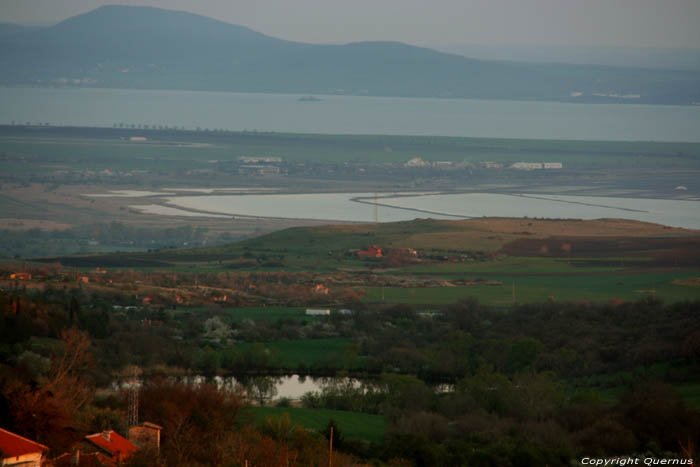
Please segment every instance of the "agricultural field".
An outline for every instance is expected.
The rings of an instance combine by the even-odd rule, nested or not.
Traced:
[[[43,170],[50,170],[52,163],[59,162],[71,167],[83,167],[88,164],[95,168],[133,169],[206,168],[211,160],[228,160],[243,155],[257,155],[279,157],[291,162],[338,163],[378,163],[405,162],[417,154],[427,161],[442,160],[459,162],[498,161],[541,161],[544,154],[547,159],[563,162],[566,166],[585,167],[620,167],[632,163],[640,167],[666,167],[699,166],[700,144],[688,143],[614,142],[499,139],[418,136],[288,134],[282,133],[141,129],[0,126],[0,153],[35,156],[45,163]],[[10,159],[1,167],[13,171],[22,171],[23,161],[14,162]],[[146,142],[130,142],[132,136],[148,137]]]
[[[298,339],[263,343],[265,347],[272,350],[279,356],[280,364],[283,368],[294,369],[301,367],[311,368],[330,364],[333,368],[340,362],[351,368],[358,364],[351,350],[352,340],[345,338],[318,338],[316,339]],[[237,349],[245,351],[251,344],[240,344]]]
[[[476,298],[479,302],[504,308],[515,303],[543,302],[548,300],[565,301],[597,301],[624,300],[633,301],[652,296],[669,303],[679,301],[700,299],[700,287],[684,286],[672,282],[681,279],[700,276],[700,271],[691,272],[682,272],[635,273],[624,271],[614,273],[550,274],[488,275],[489,281],[498,281],[502,285],[476,285],[463,287],[457,286],[434,288],[364,287],[366,294],[363,299],[367,302],[429,304],[445,304],[471,297]]]

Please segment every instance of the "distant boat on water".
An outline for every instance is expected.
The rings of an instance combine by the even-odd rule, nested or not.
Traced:
[[[299,102],[319,102],[323,100],[323,99],[312,96],[308,95],[310,96],[303,96],[298,99]]]

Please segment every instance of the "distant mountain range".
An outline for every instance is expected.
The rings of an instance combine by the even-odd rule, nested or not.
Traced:
[[[318,45],[287,41],[267,36],[247,28],[188,13],[145,7],[105,6],[49,27],[25,27],[0,23],[0,85],[56,85],[128,88],[320,94],[568,101],[575,102],[619,102],[665,104],[688,104],[700,102],[700,72],[585,65],[524,63],[478,60],[396,42],[360,42],[343,45]]]

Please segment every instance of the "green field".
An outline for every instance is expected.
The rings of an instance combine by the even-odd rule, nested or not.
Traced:
[[[276,350],[280,358],[282,367],[296,369],[302,364],[308,367],[329,364],[333,367],[342,366],[355,367],[357,362],[353,355],[348,353],[348,349],[352,342],[349,338],[325,338],[323,339],[305,339],[271,342],[264,342],[265,347]],[[239,349],[244,350],[252,344],[239,344]]]
[[[337,135],[236,132],[189,131],[99,128],[32,127],[28,132],[22,127],[2,126],[0,130],[0,153],[30,156],[38,162],[53,163],[59,162],[72,168],[132,170],[137,168],[159,170],[211,168],[210,160],[227,161],[242,155],[253,155],[281,157],[289,162],[340,163],[346,162],[375,163],[404,162],[419,154],[423,159],[461,162],[496,161],[541,161],[545,153],[546,159],[563,162],[566,167],[621,167],[633,164],[638,167],[699,167],[700,144],[689,143],[616,142],[443,137],[427,136]],[[10,160],[0,162],[0,167],[6,174],[26,171],[25,161]],[[130,136],[146,136],[149,141],[145,143],[128,142]],[[56,169],[45,166],[37,170],[48,172]]]
[[[267,407],[252,407],[248,410],[254,413],[255,418],[259,423],[270,417],[280,417],[287,412],[293,424],[300,425],[306,428],[318,431],[323,430],[332,418],[340,429],[343,437],[347,439],[364,439],[370,441],[380,441],[384,434],[387,423],[385,416],[354,412],[322,409]]]
[[[506,306],[513,303],[513,288],[515,288],[515,301],[521,303],[546,301],[551,297],[558,301],[608,301],[615,298],[625,300],[635,300],[653,295],[668,302],[700,299],[700,288],[670,284],[673,279],[700,276],[700,272],[678,271],[680,272],[648,273],[582,274],[572,275],[490,275],[487,279],[502,282],[501,286],[465,286],[430,288],[365,287],[366,295],[363,300],[369,302],[424,304],[449,304],[468,297],[475,297],[482,303],[498,306]]]
[[[490,261],[456,262],[425,263],[399,268],[392,268],[388,273],[435,274],[445,275],[452,274],[498,274],[519,273],[536,274],[608,272],[622,270],[627,266],[645,263],[646,259],[642,258],[635,258],[631,261],[627,260],[626,265],[608,266],[600,266],[598,258],[573,259],[544,257],[504,257]]]

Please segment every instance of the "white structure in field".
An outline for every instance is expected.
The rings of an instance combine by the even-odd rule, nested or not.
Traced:
[[[404,165],[404,167],[425,167],[429,165],[431,165],[430,164],[424,161],[421,157],[417,156],[407,161]]]
[[[560,162],[516,162],[509,166],[510,169],[521,170],[528,170],[551,169],[562,169],[564,165]]]
[[[532,162],[515,162],[517,163],[513,163],[510,167],[511,169],[520,170],[533,170],[540,169],[544,168],[542,163]]]
[[[317,309],[307,308],[305,314],[309,316],[329,316],[331,313],[330,309]]]

